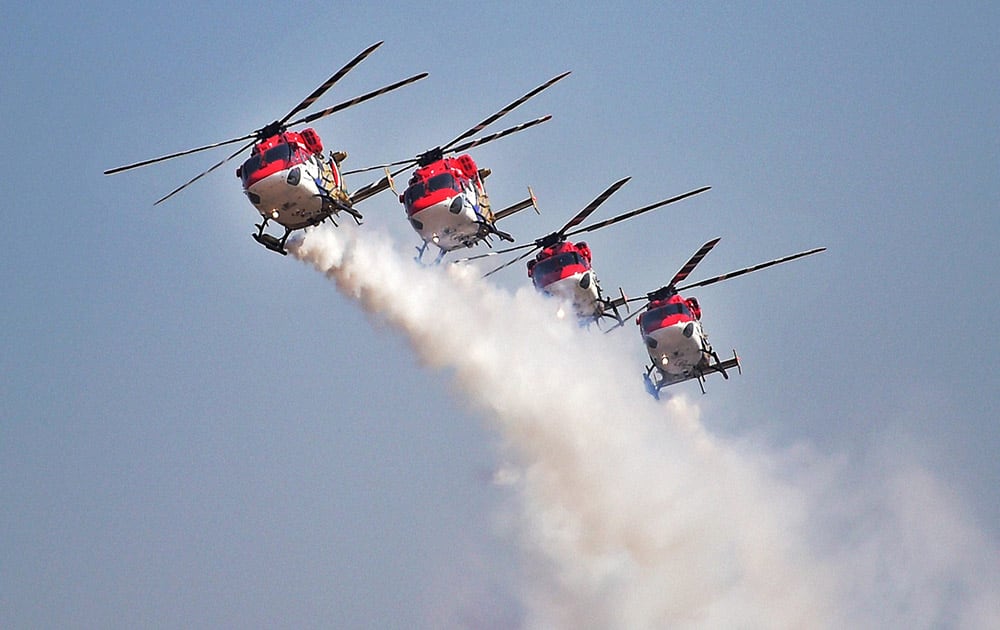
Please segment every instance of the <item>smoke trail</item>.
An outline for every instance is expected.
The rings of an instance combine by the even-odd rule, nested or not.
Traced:
[[[289,245],[292,253],[332,279],[343,293],[358,300],[368,312],[402,330],[425,363],[449,369],[466,399],[496,426],[520,475],[516,485],[521,506],[518,531],[524,557],[523,582],[519,587],[527,628],[612,628],[710,627],[773,628],[873,627],[908,620],[913,628],[929,617],[891,609],[906,605],[911,594],[880,587],[886,571],[905,570],[921,547],[897,548],[900,557],[864,565],[880,535],[842,546],[836,538],[816,546],[816,502],[843,499],[829,479],[816,491],[803,487],[780,459],[710,435],[700,425],[697,409],[681,396],[657,404],[643,394],[634,362],[606,336],[590,334],[552,316],[552,306],[528,287],[512,295],[479,279],[475,271],[456,267],[421,268],[399,255],[387,241],[370,233],[318,229]],[[975,609],[973,620],[1000,618],[989,598],[1000,589],[955,578],[960,569],[930,565],[923,586],[953,585],[940,598]],[[851,518],[831,508],[821,514],[843,524]],[[935,614],[945,605],[933,602]]]

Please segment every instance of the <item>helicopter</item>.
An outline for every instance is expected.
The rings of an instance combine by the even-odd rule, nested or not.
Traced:
[[[554,296],[570,303],[576,316],[584,323],[601,322],[603,318],[615,319],[620,326],[624,321],[618,309],[628,301],[621,288],[618,297],[610,298],[604,296],[597,276],[592,267],[592,251],[586,242],[569,242],[569,238],[575,235],[594,231],[709,190],[708,186],[703,187],[635,209],[589,226],[573,229],[582,223],[613,194],[631,179],[627,177],[616,182],[603,192],[558,230],[531,243],[505,249],[474,257],[467,260],[508,253],[524,249],[529,250],[484,275],[488,276],[533,254],[536,256],[527,262],[528,275],[537,289],[547,295]]]
[[[684,264],[667,285],[648,293],[643,298],[630,298],[627,302],[643,300],[647,302],[642,313],[638,315],[637,322],[651,361],[644,375],[646,391],[658,400],[661,388],[696,378],[704,395],[705,376],[716,371],[728,380],[728,370],[735,368],[742,374],[740,360],[734,349],[732,358],[722,361],[709,342],[701,321],[702,311],[697,298],[680,296],[681,291],[708,285],[824,251],[825,247],[815,248],[713,277],[683,286],[679,286],[721,239],[716,238],[707,242]]]
[[[289,128],[309,123],[422,79],[428,74],[421,73],[297,119],[291,119],[308,108],[335,84],[384,42],[380,41],[365,49],[323,83],[283,117],[243,136],[103,171],[108,175],[223,146],[250,140],[236,151],[156,201],[153,206],[160,204],[249,149],[252,153],[235,172],[241,181],[244,193],[263,218],[251,236],[266,248],[284,255],[286,242],[291,231],[317,225],[328,219],[336,225],[333,217],[343,211],[360,224],[363,216],[353,207],[356,203],[371,196],[375,192],[348,194],[339,165],[348,155],[342,151],[331,151],[328,157],[324,157],[322,139],[312,127],[294,132]],[[264,231],[272,220],[285,229],[280,238]]]
[[[350,174],[378,168],[386,169],[388,176],[358,192],[373,194],[387,187],[394,187],[393,177],[416,165],[405,190],[399,196],[411,225],[422,239],[416,259],[419,263],[431,243],[440,250],[433,264],[439,263],[447,252],[485,242],[491,246],[491,236],[512,243],[515,238],[497,227],[496,222],[521,210],[532,207],[538,212],[536,200],[529,187],[529,198],[498,211],[493,211],[483,182],[492,170],[480,167],[465,151],[547,121],[552,117],[547,115],[477,139],[466,140],[571,73],[565,72],[540,85],[477,124],[446,144],[426,151],[413,158],[344,173]],[[389,173],[389,167],[401,167]]]

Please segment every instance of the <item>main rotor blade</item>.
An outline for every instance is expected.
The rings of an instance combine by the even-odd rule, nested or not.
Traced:
[[[465,139],[481,131],[494,122],[512,111],[531,98],[563,78],[570,74],[570,70],[553,78],[532,90],[523,96],[517,99],[471,128],[466,131],[447,144],[441,147],[443,151],[448,151],[455,145]]]
[[[707,242],[685,263],[668,284],[667,287],[675,287],[676,283],[680,282],[687,278],[694,269],[714,247],[721,239],[721,237],[710,240]]]
[[[820,247],[763,263],[710,278],[705,280],[677,288],[677,291],[706,286],[718,282],[772,266],[806,256],[825,251],[826,247]]]
[[[410,167],[418,162],[418,160],[411,160],[411,161],[403,165],[398,169],[391,171],[391,176],[395,177],[404,172],[407,171]]]
[[[329,78],[278,122],[282,125],[292,118],[292,117],[310,106],[345,75],[368,56],[376,49],[385,42],[379,41],[363,51],[359,54],[346,65]]]
[[[650,301],[663,298],[678,292],[675,287],[676,283],[684,280],[722,238],[715,238],[705,243],[682,267],[675,275],[668,284],[648,293],[644,296],[626,299],[626,303],[641,301]]]
[[[355,105],[422,79],[429,75],[424,72],[373,91],[336,105],[314,113],[287,124],[289,127],[301,124],[306,124]]]
[[[483,129],[511,111],[535,95],[571,73],[565,72],[543,84],[468,130],[447,144],[439,147],[442,152],[458,153],[503,137],[549,120],[552,116],[547,116],[515,126],[493,134],[458,145],[458,143]],[[401,166],[401,168],[392,172],[393,177],[399,174],[418,162],[420,158],[418,157],[344,172],[344,175],[353,174],[386,167]]]
[[[489,276],[515,263],[520,261],[529,256],[535,251],[533,249],[526,252],[519,256],[514,258],[498,267],[484,274],[484,278]]]
[[[613,184],[590,203],[557,232],[537,240],[533,243],[522,245],[501,250],[480,256],[498,255],[529,248],[530,250],[484,275],[484,277],[491,275],[510,265],[523,259],[537,250],[542,248],[544,242],[555,237],[563,238],[583,231],[571,232],[567,231],[582,222],[622,186],[629,181],[631,177],[626,177]],[[692,192],[674,199],[679,199],[696,193]],[[478,257],[473,257],[468,260],[472,260]],[[666,202],[660,202],[661,205]]]
[[[255,138],[256,134],[252,133],[241,137],[215,143],[208,145],[175,153],[127,165],[118,167],[104,171],[105,176],[136,168],[198,152],[243,141],[248,139]]]
[[[580,224],[613,194],[626,183],[630,180],[630,177],[626,177],[613,184],[590,203],[559,230],[556,234],[564,238],[568,235],[568,231],[572,228]]]
[[[372,166],[362,168],[343,171],[341,173],[342,175],[359,174],[357,173],[368,172],[374,170],[379,170],[395,166],[404,165],[409,165],[417,162],[416,159],[411,158],[409,159],[396,161]]]
[[[471,261],[489,257],[493,257],[504,254],[522,250],[528,248],[539,249],[538,245],[534,243],[528,243],[499,250],[493,250],[483,253],[451,261],[454,263]]]
[[[540,118],[520,124],[510,128],[473,140],[467,142],[451,148],[447,151],[454,153],[460,153],[477,146],[479,146],[517,132],[545,122],[551,119],[551,115],[547,115]]]
[[[337,82],[384,42],[380,41],[363,51],[315,90],[304,100],[279,121],[279,125],[284,125],[291,117],[310,106]],[[250,139],[256,137],[257,131],[244,136],[195,148],[103,171],[105,175],[109,175],[163,161]]]
[[[633,217],[656,208],[673,203],[708,190],[712,187],[707,186],[664,200],[660,201],[595,224],[575,230],[566,234],[567,237],[582,233],[590,232]]]
[[[395,177],[404,172],[419,162],[419,158],[412,158],[405,161],[400,161],[394,164],[401,164],[400,168],[395,170],[391,171],[390,176]]]
[[[239,154],[252,147],[256,140],[255,138],[248,144],[242,147],[237,151],[228,157],[222,160],[193,178],[184,184],[175,189],[165,196],[156,201],[153,205],[157,205],[171,197],[199,179],[220,167],[227,162],[238,156]]]

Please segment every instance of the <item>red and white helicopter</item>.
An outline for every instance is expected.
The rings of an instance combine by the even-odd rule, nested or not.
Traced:
[[[734,350],[732,358],[722,361],[713,349],[701,322],[702,311],[696,297],[682,297],[678,292],[705,286],[772,266],[824,251],[824,246],[741,269],[683,286],[676,286],[684,280],[721,239],[717,238],[706,243],[684,264],[667,285],[649,293],[643,298],[634,298],[626,301],[647,300],[644,310],[636,319],[651,361],[644,376],[647,391],[658,399],[661,388],[692,379],[697,379],[704,394],[705,375],[718,372],[728,379],[727,370],[734,368],[741,371],[739,358]]]
[[[569,238],[575,235],[594,231],[709,190],[707,186],[636,209],[588,226],[574,229],[583,222],[603,203],[631,178],[626,177],[614,183],[558,230],[531,243],[469,258],[468,260],[525,249],[529,250],[484,275],[490,275],[533,254],[535,258],[527,262],[528,275],[539,291],[570,303],[576,316],[583,322],[600,322],[604,316],[613,319],[620,324],[624,321],[618,310],[628,300],[620,289],[620,297],[610,298],[604,296],[596,273],[592,267],[592,252],[587,242],[569,242]]]
[[[407,188],[399,197],[410,223],[423,241],[418,250],[417,261],[421,259],[428,246],[432,244],[440,250],[434,263],[439,263],[447,252],[485,242],[489,245],[491,236],[513,243],[512,235],[497,228],[496,222],[521,210],[536,205],[529,189],[529,198],[499,211],[493,211],[483,181],[492,171],[480,168],[469,154],[450,156],[547,121],[552,116],[546,116],[476,139],[466,140],[571,73],[565,72],[542,84],[466,131],[447,144],[428,150],[414,158],[388,163],[373,168],[400,167],[381,181],[371,185],[372,194],[392,185],[392,177],[401,173],[414,165],[418,167],[410,177]]]
[[[329,158],[324,157],[322,140],[313,128],[291,131],[291,127],[304,125],[424,78],[428,73],[422,73],[292,121],[292,118],[309,107],[337,82],[384,42],[378,42],[363,51],[327,80],[282,118],[244,136],[107,170],[104,174],[109,175],[206,150],[249,140],[235,152],[156,201],[156,206],[249,149],[252,153],[235,172],[242,182],[244,192],[263,218],[253,238],[270,250],[284,254],[287,238],[292,231],[319,224],[342,211],[348,213],[360,224],[362,216],[353,205],[379,191],[348,194],[338,165],[348,155],[344,152],[330,152]],[[264,231],[271,220],[284,227],[284,234],[279,238]]]

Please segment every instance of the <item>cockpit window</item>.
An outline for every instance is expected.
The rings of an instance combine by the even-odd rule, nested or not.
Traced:
[[[542,274],[544,275],[560,271],[567,266],[572,265],[584,264],[578,253],[574,252],[568,252],[552,256],[536,263],[533,269],[533,274]]]
[[[532,268],[532,278],[535,285],[539,287],[543,287],[561,278],[563,269],[572,265],[586,265],[581,257],[576,251],[572,251],[552,256],[536,263]]]
[[[669,317],[676,315],[685,315],[692,318],[695,317],[684,303],[671,303],[666,305],[652,309],[641,314],[640,319],[640,325],[643,329],[647,329],[652,325],[661,322]]]
[[[427,183],[427,192],[431,192],[444,189],[455,190],[456,188],[456,184],[454,179],[451,174],[444,173],[431,177]]]
[[[417,200],[429,193],[440,190],[457,190],[457,185],[455,180],[451,174],[443,173],[430,178],[425,182],[417,182],[409,186],[404,193],[403,200],[407,207],[411,205]]]
[[[247,181],[253,173],[259,169],[261,164],[261,154],[255,154],[245,161],[241,168],[242,180]]]
[[[421,197],[425,194],[425,187],[423,182],[417,182],[407,188],[404,193],[404,202],[406,206],[411,206],[413,202]]]
[[[287,161],[291,159],[291,147],[287,144],[283,143],[275,146],[265,152],[264,157],[264,163],[266,164],[278,161]]]
[[[258,153],[255,154],[245,161],[241,168],[242,179],[246,181],[263,166],[272,163],[282,161],[290,161],[292,156],[292,151],[290,145],[283,143],[275,146],[269,149],[262,154]]]

